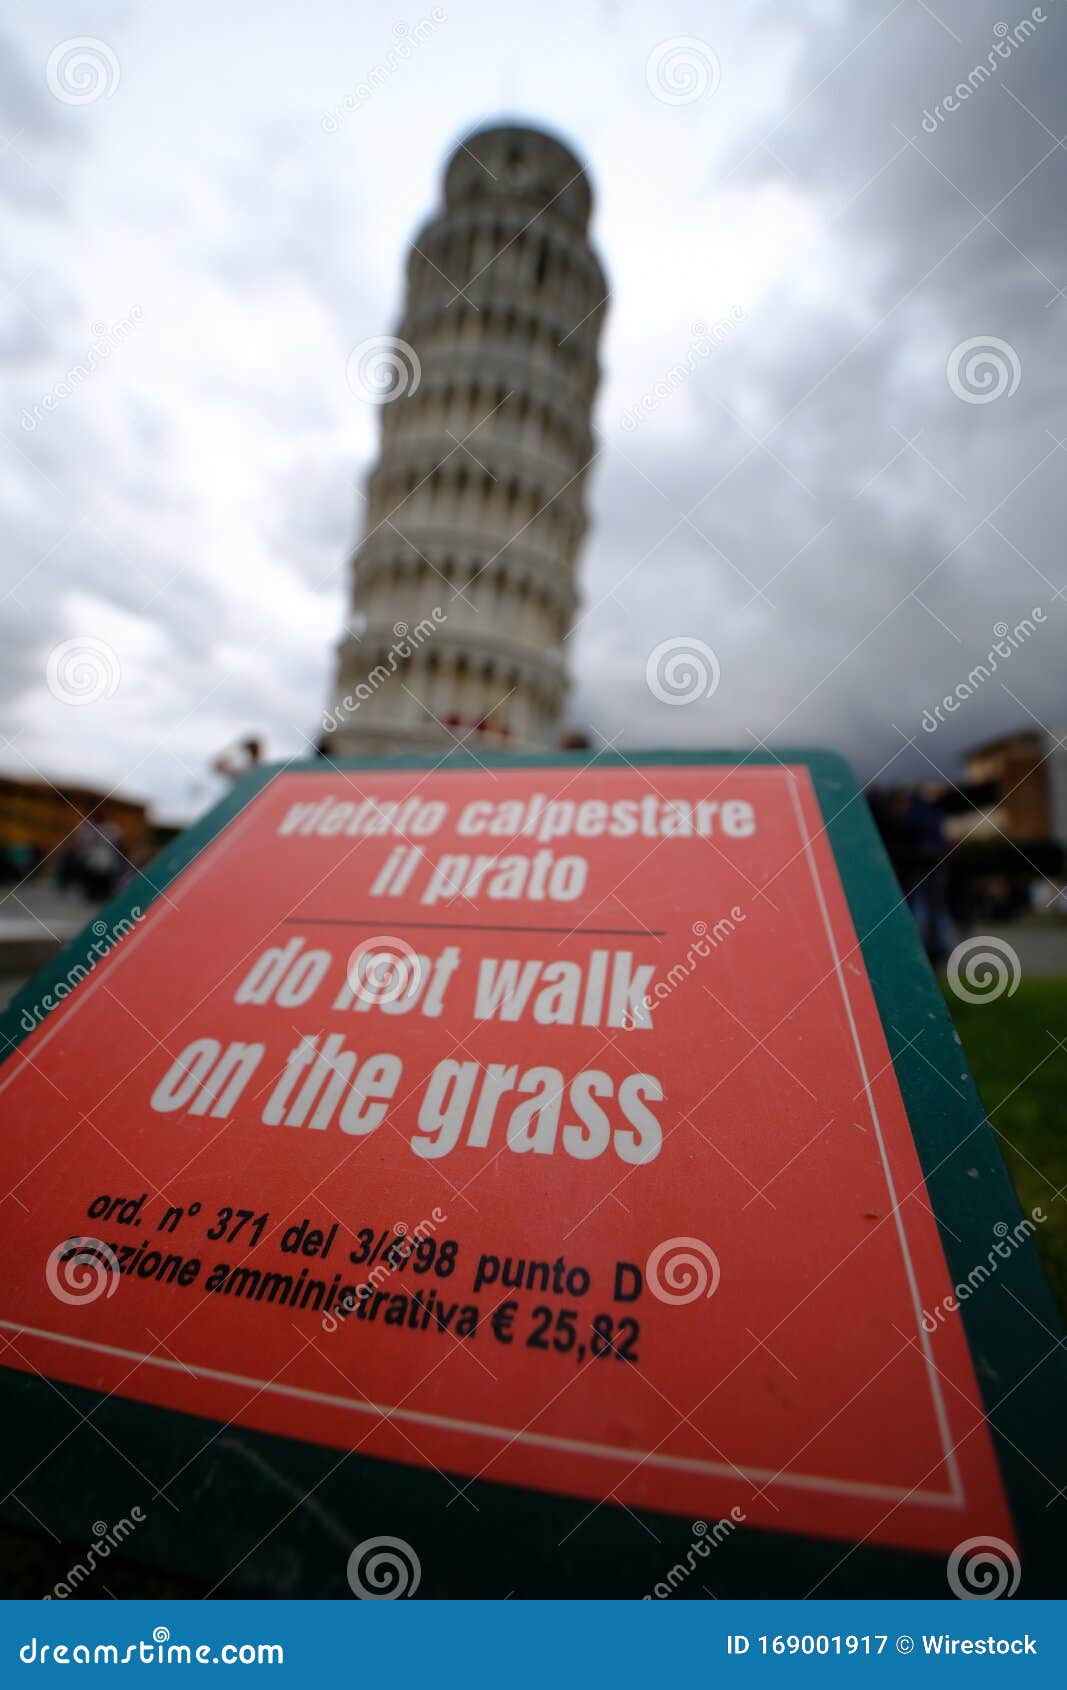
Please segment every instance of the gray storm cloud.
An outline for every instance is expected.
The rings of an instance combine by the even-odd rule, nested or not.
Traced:
[[[830,9],[798,2],[770,7],[548,7],[494,21],[488,72],[484,8],[463,3],[335,134],[321,123],[389,46],[387,13],[323,3],[306,16],[257,21],[254,65],[237,53],[243,23],[192,4],[179,48],[165,20],[104,11],[95,24],[123,73],[110,95],[80,106],[56,98],[45,72],[66,14],[23,16],[1,66],[0,218],[6,287],[0,312],[6,652],[0,687],[5,769],[113,783],[187,815],[210,795],[207,761],[234,734],[260,731],[278,756],[306,750],[326,699],[377,418],[345,385],[350,348],[395,324],[407,244],[432,201],[445,151],[473,123],[508,109],[562,130],[588,161],[599,197],[594,233],[612,283],[579,619],[571,639],[572,719],[617,745],[826,744],[846,752],[862,777],[958,771],[961,750],[1009,727],[1064,721],[1063,408],[1060,395],[1067,162],[1056,136],[1067,29],[1060,0],[1016,14],[978,0]],[[105,640],[121,661],[118,690],[91,710],[67,708],[47,691],[49,651],[76,635]],[[712,696],[665,705],[647,686],[648,653],[675,637],[711,646],[721,673]],[[1034,606],[1046,614],[1037,635],[933,737],[921,716]],[[647,67],[661,43],[677,36],[703,43],[719,70],[696,98],[657,99]],[[973,369],[958,347],[988,344]]]

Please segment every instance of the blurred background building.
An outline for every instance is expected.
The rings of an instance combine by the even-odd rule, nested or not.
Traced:
[[[12,871],[20,865],[31,867],[35,859],[55,852],[90,814],[97,822],[114,823],[132,848],[151,852],[161,842],[145,804],[84,786],[56,785],[44,780],[26,780],[0,774],[0,862],[11,865]]]
[[[964,771],[959,784],[937,779],[868,790],[869,803],[903,890],[920,889],[922,898],[937,896],[955,929],[964,931],[983,922],[1014,920],[1029,912],[1067,915],[1067,734],[1037,727],[1016,730],[965,752]],[[937,956],[942,947],[930,946]]]
[[[568,689],[562,646],[576,607],[575,565],[585,528],[584,485],[592,452],[590,414],[598,382],[597,348],[606,306],[604,274],[587,238],[592,193],[580,162],[559,141],[529,128],[493,127],[468,138],[452,155],[444,175],[444,207],[419,233],[408,264],[406,301],[398,335],[359,347],[350,380],[382,401],[381,452],[369,481],[366,530],[353,562],[353,622],[340,645],[335,703],[325,720],[324,751],[333,755],[445,750],[468,738],[488,748],[528,751],[554,745]]]
[[[965,754],[965,784],[972,789],[975,808],[971,831],[987,837],[998,830],[1017,842],[1055,841],[1062,847],[1067,841],[1067,728],[1054,733],[1039,727],[1010,733]]]

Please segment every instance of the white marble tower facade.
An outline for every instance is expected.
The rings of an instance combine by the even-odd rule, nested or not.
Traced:
[[[532,750],[556,744],[568,683],[562,647],[577,605],[575,566],[585,527],[584,482],[592,453],[590,415],[598,380],[597,346],[607,302],[604,275],[586,236],[592,197],[581,165],[559,141],[526,128],[498,127],[468,137],[445,169],[443,209],[420,231],[408,265],[405,310],[396,336],[368,347],[394,374],[383,397],[380,455],[369,481],[366,529],[353,561],[353,628],[341,642],[334,702],[325,719],[324,746],[331,756],[449,750],[460,740],[475,750]]]

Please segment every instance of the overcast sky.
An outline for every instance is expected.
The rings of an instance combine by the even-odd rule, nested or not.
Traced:
[[[572,720],[623,746],[809,744],[843,749],[863,777],[958,771],[960,750],[1013,727],[1067,722],[1063,534],[1067,164],[1062,132],[1067,26],[1061,0],[1024,10],[1021,0],[786,0],[684,5],[542,0],[522,7],[467,0],[397,8],[368,3],[24,4],[10,6],[0,54],[0,458],[4,511],[0,769],[94,782],[151,800],[165,817],[190,817],[218,792],[209,759],[239,733],[262,733],[273,757],[297,754],[318,731],[346,606],[345,569],[380,418],[346,383],[347,354],[364,338],[396,328],[408,242],[436,201],[443,158],[471,127],[508,115],[559,131],[588,164],[597,198],[592,233],[611,283],[579,621],[570,645]],[[668,639],[693,650],[717,688],[685,704],[648,685],[649,654]],[[1026,615],[1035,630],[931,733],[922,719]],[[423,41],[363,100],[358,89],[424,18]]]

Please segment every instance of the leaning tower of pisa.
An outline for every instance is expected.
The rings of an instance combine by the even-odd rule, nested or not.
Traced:
[[[575,565],[585,526],[584,485],[591,456],[590,414],[598,380],[597,352],[607,286],[586,234],[592,198],[582,166],[558,140],[526,128],[494,127],[467,138],[445,168],[443,208],[423,227],[410,253],[404,313],[396,335],[362,345],[349,363],[352,385],[381,402],[381,448],[367,487],[365,529],[353,562],[352,620],[340,646],[334,701],[324,720],[324,746],[329,755],[370,755],[452,749],[533,750],[555,744],[568,684],[563,647],[576,607]]]

